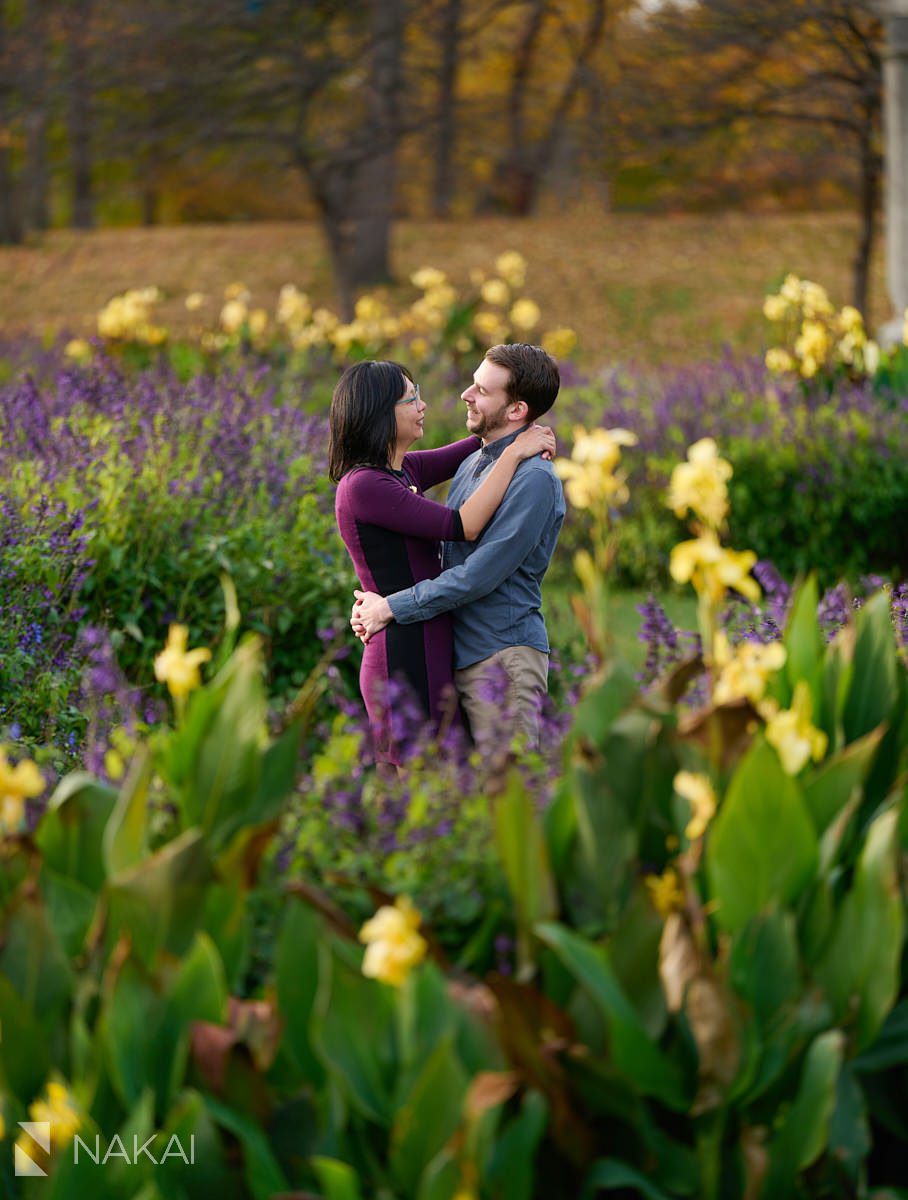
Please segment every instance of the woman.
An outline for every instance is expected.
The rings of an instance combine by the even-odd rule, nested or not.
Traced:
[[[398,363],[366,361],[347,368],[334,390],[330,412],[329,475],[338,484],[335,517],[363,589],[387,595],[439,574],[439,540],[476,540],[499,505],[520,461],[555,447],[552,431],[535,425],[523,433],[502,453],[482,484],[458,511],[425,498],[423,491],[452,477],[458,466],[482,443],[472,436],[436,450],[410,452],[410,446],[422,435],[426,406],[409,372]],[[453,648],[450,615],[444,614],[420,624],[391,624],[365,646],[359,682],[376,744],[377,760],[400,765],[400,749],[391,733],[391,713],[385,701],[390,679],[404,678],[428,717],[437,723],[457,718],[453,681]]]

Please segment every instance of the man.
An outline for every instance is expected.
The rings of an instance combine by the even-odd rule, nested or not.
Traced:
[[[454,615],[455,685],[474,734],[500,723],[500,706],[490,701],[489,678],[500,667],[507,677],[507,702],[530,747],[538,745],[539,714],[547,689],[549,643],[541,610],[541,582],[549,564],[565,513],[563,490],[550,462],[536,456],[522,463],[494,517],[475,542],[445,542],[443,548],[441,575],[384,598],[357,590],[351,624],[364,641],[393,620],[406,624],[422,621],[449,610]],[[519,433],[551,408],[560,387],[557,363],[539,347],[520,344],[490,347],[462,396],[467,408],[466,425],[484,444],[458,468],[447,498],[448,507],[459,508],[478,486],[486,470]]]

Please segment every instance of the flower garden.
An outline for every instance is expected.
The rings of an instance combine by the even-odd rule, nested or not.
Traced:
[[[236,282],[223,297],[186,296],[192,332],[176,339],[159,319],[153,286],[115,296],[99,314],[96,338],[0,346],[0,1032],[0,1178],[10,1198],[412,1200],[758,1199],[908,1195],[908,975],[905,926],[908,841],[908,347],[880,351],[855,309],[836,310],[818,285],[789,276],[766,302],[766,360],[733,357],[676,370],[581,369],[570,328],[546,328],[517,253],[461,288],[431,266],[415,273],[409,308],[365,295],[349,322],[287,284],[273,312]],[[570,511],[546,585],[554,664],[541,753],[498,754],[492,771],[453,733],[432,737],[401,694],[393,699],[410,763],[397,783],[377,778],[356,690],[357,649],[347,624],[355,578],[336,531],[326,467],[328,395],[344,360],[394,356],[418,372],[433,445],[460,434],[459,391],[487,344],[538,339],[560,359],[564,387],[553,414]],[[44,1147],[20,1122],[49,1124]]]

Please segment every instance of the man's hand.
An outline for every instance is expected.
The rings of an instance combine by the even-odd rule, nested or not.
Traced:
[[[357,636],[366,644],[377,633],[388,625],[394,617],[390,606],[385,598],[375,593],[355,590],[353,594],[356,598],[352,611],[350,623]]]

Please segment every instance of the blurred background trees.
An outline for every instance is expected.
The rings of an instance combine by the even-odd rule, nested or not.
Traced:
[[[322,226],[342,303],[348,308],[358,289],[389,277],[392,220],[409,215],[460,218],[479,212],[524,215],[576,202],[634,211],[855,207],[862,215],[862,234],[855,250],[853,298],[864,309],[880,185],[881,28],[868,0],[706,0],[656,4],[633,0],[275,0],[123,0],[113,7],[90,0],[0,0],[0,241],[11,242],[49,227],[238,219],[317,219]]]

